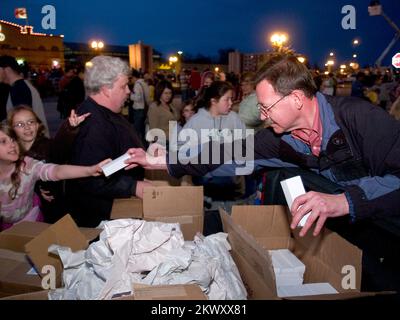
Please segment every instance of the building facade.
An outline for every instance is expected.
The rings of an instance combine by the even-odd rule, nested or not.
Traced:
[[[153,47],[144,44],[140,41],[136,44],[129,45],[129,62],[131,67],[137,70],[141,70],[143,72],[153,72]]]
[[[0,55],[9,55],[15,57],[19,63],[26,63],[33,69],[50,69],[55,66],[64,67],[64,59],[63,36],[52,35],[52,34],[37,33],[33,31],[33,26],[24,26],[2,20],[0,20]]]
[[[241,53],[237,51],[229,53],[229,72],[233,72],[239,74],[246,72],[255,72],[262,66],[266,59],[268,52],[262,53]]]

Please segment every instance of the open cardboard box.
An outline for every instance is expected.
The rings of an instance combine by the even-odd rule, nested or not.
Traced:
[[[177,187],[162,186],[158,187],[148,187],[144,189],[143,201],[137,198],[123,199],[115,199],[111,215],[111,219],[124,218],[130,218],[143,219],[149,221],[159,221],[169,223],[176,222],[180,223],[185,240],[192,240],[197,232],[202,232],[204,216],[203,209],[203,187],[186,186]]]
[[[186,285],[142,286],[137,287],[134,284],[134,294],[132,295],[113,298],[112,300],[180,300],[178,301],[187,300],[207,300],[207,298],[198,285],[190,284]],[[5,297],[0,299],[1,300],[48,300],[48,289],[40,291]]]
[[[72,251],[83,250],[87,248],[89,243],[87,235],[94,236],[95,232],[83,228],[78,228],[70,215],[66,215],[56,223],[52,225],[29,223],[33,228],[21,227],[16,228],[24,240],[28,238],[27,234],[34,235],[33,239],[25,244],[25,251],[37,270],[42,270],[43,266],[48,265],[54,266],[56,270],[56,279],[57,287],[60,287],[63,267],[61,261],[58,256],[48,253],[48,247],[53,244],[70,247]],[[146,286],[140,285],[134,287],[135,296],[131,296],[118,298],[124,300],[202,300],[206,298],[199,287],[194,285],[160,286]],[[22,276],[24,273],[16,273],[11,275],[17,283],[24,281],[25,290],[18,290],[10,291],[0,297],[15,295],[15,296],[7,298],[13,300],[47,300],[47,291],[43,291],[41,284],[41,278],[36,274],[32,287],[28,288],[29,283]],[[25,254],[15,252],[8,250],[3,250],[7,255],[17,261],[25,259]],[[12,264],[11,267],[7,267],[8,273],[4,272],[5,276],[10,275],[14,269]],[[156,198],[166,196],[163,192],[159,190],[160,194],[156,194]],[[9,233],[18,236],[16,231],[10,230]],[[31,292],[18,297],[17,294]],[[38,230],[42,230],[41,234],[37,234]],[[157,200],[154,204],[161,205]],[[31,268],[29,262],[27,267]],[[0,249],[0,259],[2,252]]]
[[[338,294],[300,297],[294,297],[289,299],[348,299],[374,295],[377,293],[368,293],[360,292],[361,284],[361,264],[362,254],[361,250],[330,230],[324,229],[319,236],[313,237],[310,233],[304,238],[299,237],[297,229],[292,235],[289,225],[287,208],[282,206],[233,206],[231,217],[221,208],[220,213],[224,230],[228,234],[228,238],[232,248],[231,254],[240,272],[243,281],[248,292],[248,299],[278,299],[274,273],[271,259],[268,250],[289,249],[306,265],[306,271],[304,275],[304,283],[315,283],[328,282],[339,292]],[[355,288],[348,290],[343,289],[342,284],[343,277],[342,270],[343,266],[353,266],[355,270]]]
[[[50,228],[54,226],[44,223],[23,221],[0,233],[0,296],[6,296],[25,293],[35,291],[42,290],[41,278],[39,274],[27,274],[33,267],[33,262],[27,257],[25,245]],[[77,234],[80,234],[81,247],[87,247],[88,243],[99,235],[101,229],[83,228],[79,228]],[[59,221],[69,220],[73,222],[71,216],[67,216]],[[36,272],[42,269],[36,265]],[[63,230],[60,235],[64,234],[69,230]],[[72,233],[70,236],[73,237]]]

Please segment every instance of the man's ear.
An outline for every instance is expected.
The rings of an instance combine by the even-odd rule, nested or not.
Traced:
[[[298,110],[301,110],[304,104],[304,100],[306,97],[303,91],[299,90],[294,90],[292,93],[294,100],[296,104]]]
[[[109,98],[110,96],[110,88],[106,86],[102,86],[100,90],[100,91],[105,97]]]

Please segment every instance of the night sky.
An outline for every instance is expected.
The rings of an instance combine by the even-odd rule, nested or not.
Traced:
[[[26,21],[14,19],[14,7],[27,7],[29,22],[35,27],[34,31],[58,34],[64,34],[66,42],[87,42],[94,38],[102,38],[106,44],[127,45],[141,40],[145,43],[151,45],[166,56],[179,50],[194,55],[200,53],[210,56],[217,56],[219,48],[235,48],[242,52],[255,53],[270,49],[270,34],[278,30],[287,32],[290,37],[289,43],[292,48],[309,57],[312,63],[318,63],[321,67],[326,60],[330,51],[334,51],[339,62],[349,61],[354,53],[358,53],[358,61],[361,65],[374,63],[378,57],[394,36],[395,32],[381,16],[369,17],[367,7],[371,0],[333,0],[325,1],[317,0],[197,0],[147,0],[80,0],[0,0],[0,19],[22,24]],[[43,30],[40,24],[44,15],[40,12],[45,4],[50,4],[56,7],[56,30]],[[356,10],[356,30],[343,30],[341,23],[344,16],[341,11],[344,5],[353,5]],[[384,10],[389,17],[400,27],[400,0],[381,0]],[[389,65],[394,54],[400,51],[399,41],[384,61],[384,65]],[[358,48],[353,48],[352,40],[357,37],[362,41]]]

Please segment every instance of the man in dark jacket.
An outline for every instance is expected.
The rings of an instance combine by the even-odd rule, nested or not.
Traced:
[[[114,159],[122,155],[132,146],[142,147],[142,143],[131,125],[120,113],[124,102],[130,92],[128,86],[128,78],[130,70],[127,64],[122,59],[105,56],[97,56],[89,62],[86,68],[84,83],[88,97],[81,105],[78,110],[78,114],[91,114],[81,126],[73,147],[72,164],[82,164],[97,163],[97,159],[106,157]],[[120,170],[109,177],[100,177],[78,180],[68,184],[67,191],[71,207],[71,214],[79,226],[90,227],[95,227],[103,220],[109,219],[114,198],[143,197],[143,187],[150,184],[143,182],[143,170],[139,168],[131,171]]]
[[[305,215],[312,212],[300,233],[302,237],[314,226],[314,235],[318,235],[326,222],[345,222],[332,224],[333,228],[349,240],[363,249],[364,274],[370,274],[373,283],[368,288],[369,290],[386,289],[400,289],[400,277],[397,270],[400,265],[400,218],[400,123],[392,118],[387,113],[363,100],[351,97],[328,97],[318,93],[309,71],[292,55],[272,54],[255,77],[257,96],[261,113],[261,119],[270,123],[270,128],[262,130],[255,136],[253,145],[247,143],[218,146],[221,157],[219,164],[211,161],[203,165],[204,154],[196,155],[192,160],[183,162],[179,157],[170,152],[165,160],[161,155],[157,160],[145,155],[142,149],[130,149],[131,161],[147,168],[167,168],[172,176],[179,177],[185,174],[194,175],[235,175],[239,166],[237,159],[245,155],[246,164],[253,163],[255,168],[268,167],[288,168],[294,173],[299,173],[304,177],[313,175],[311,191],[295,199],[290,209],[293,217],[290,227],[294,229]],[[215,146],[210,146],[208,159],[213,159]],[[276,185],[269,185],[269,189],[280,188],[278,180]],[[233,159],[233,164],[227,163]]]

